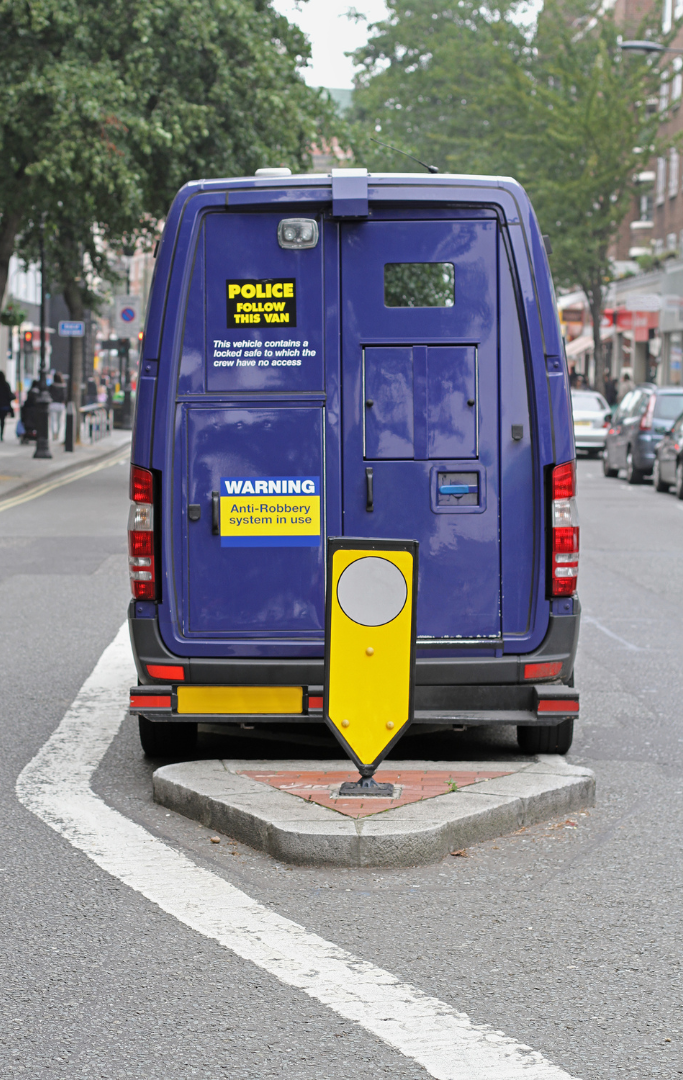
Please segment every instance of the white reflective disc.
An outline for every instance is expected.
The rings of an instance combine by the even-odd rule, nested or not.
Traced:
[[[386,559],[374,556],[359,558],[349,565],[340,576],[337,587],[337,595],[340,606],[349,619],[361,625],[372,626],[380,626],[393,620],[403,610],[407,597],[407,585],[403,575],[397,566]]]

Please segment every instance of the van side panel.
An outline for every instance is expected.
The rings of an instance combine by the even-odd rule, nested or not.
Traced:
[[[178,395],[199,394],[205,391],[205,315],[205,228],[203,223],[195,250],[191,282],[185,311],[183,339],[178,378]]]
[[[535,556],[539,543],[541,505],[534,481],[534,464],[525,354],[512,275],[505,246],[500,242],[500,321],[501,331],[500,354],[501,477],[502,624],[504,637],[526,635],[530,628],[534,603]]]

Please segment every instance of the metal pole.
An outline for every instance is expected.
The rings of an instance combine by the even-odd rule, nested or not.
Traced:
[[[41,458],[48,459],[52,458],[49,446],[49,412],[52,399],[47,388],[46,349],[46,314],[45,249],[44,238],[45,222],[43,217],[40,228],[41,293],[40,312],[40,345],[39,396],[36,404],[37,410],[37,442],[34,458]]]
[[[130,339],[124,339],[125,378],[124,387],[124,396],[122,408],[121,428],[125,430],[132,430],[132,415],[131,400],[132,390],[130,372]]]

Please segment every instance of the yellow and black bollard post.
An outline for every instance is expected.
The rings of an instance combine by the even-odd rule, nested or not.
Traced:
[[[325,676],[324,719],[362,775],[358,783],[341,785],[341,795],[393,795],[392,784],[378,785],[372,778],[377,766],[410,725],[413,713],[418,565],[418,542],[414,541],[337,538],[328,540]]]

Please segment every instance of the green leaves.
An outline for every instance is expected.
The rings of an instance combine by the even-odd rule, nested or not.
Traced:
[[[113,0],[0,0],[0,232],[19,229],[21,254],[34,256],[38,223],[45,215],[55,283],[78,282],[85,297],[85,279],[107,274],[107,251],[140,234],[153,234],[178,188],[190,179],[250,173],[266,164],[306,167],[310,143],[323,139],[333,120],[333,108],[303,83],[299,72],[309,53],[303,34],[262,0]],[[0,254],[0,295],[4,289],[3,258]]]

